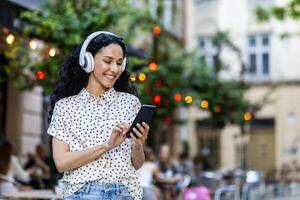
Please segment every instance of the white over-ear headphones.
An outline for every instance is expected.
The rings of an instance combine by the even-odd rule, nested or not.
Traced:
[[[88,45],[91,40],[97,36],[101,34],[107,34],[112,35],[118,37],[118,36],[110,32],[104,31],[98,31],[89,35],[84,41],[80,50],[79,57],[79,64],[87,73],[91,73],[94,69],[94,60],[93,55],[89,52],[86,51]],[[122,71],[124,71],[126,66],[126,55],[123,60],[122,67]]]

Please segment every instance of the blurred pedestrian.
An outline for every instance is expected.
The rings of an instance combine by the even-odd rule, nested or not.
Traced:
[[[177,185],[182,178],[182,174],[180,173],[179,168],[178,161],[172,159],[170,152],[170,148],[168,144],[164,144],[160,147],[158,159],[159,173],[159,178],[157,181],[157,186],[161,189],[162,193],[163,199],[167,200],[174,199],[180,192],[179,188],[177,188]]]
[[[57,168],[60,172],[64,172],[63,181],[63,195],[65,199],[81,198],[86,199],[99,199],[103,198],[114,199],[120,198],[133,199],[142,199],[142,192],[136,170],[142,166],[144,159],[143,145],[147,138],[149,127],[146,123],[138,124],[138,130],[134,129],[137,138],[131,132],[131,139],[125,137],[130,124],[134,119],[141,106],[140,102],[130,81],[129,74],[126,69],[126,61],[127,53],[124,41],[118,36],[109,32],[95,32],[88,36],[80,47],[76,48],[65,61],[61,69],[57,85],[51,97],[51,108],[50,112],[51,120],[48,130],[48,134],[52,135],[53,157]]]
[[[46,146],[42,144],[38,144],[35,149],[35,153],[29,153],[28,155],[28,159],[24,166],[24,170],[25,169],[35,168],[35,172],[32,176],[32,180],[30,182],[31,186],[35,189],[44,189],[46,188],[51,189],[50,186],[50,159],[48,150]]]

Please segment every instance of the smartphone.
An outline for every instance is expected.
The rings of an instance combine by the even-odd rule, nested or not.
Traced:
[[[142,105],[142,106],[139,111],[130,127],[126,135],[127,138],[131,138],[130,134],[131,132],[135,135],[133,128],[136,128],[138,131],[137,125],[136,127],[137,123],[138,123],[142,125],[142,122],[149,124],[151,119],[153,116],[155,112],[156,106],[150,105]]]

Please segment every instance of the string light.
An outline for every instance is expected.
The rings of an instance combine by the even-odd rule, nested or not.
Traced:
[[[182,99],[182,95],[180,93],[176,93],[173,98],[175,98],[173,99],[177,102],[180,102]]]
[[[9,34],[6,38],[6,42],[10,45],[14,42],[15,38],[13,34]]]
[[[52,57],[54,57],[56,53],[56,52],[55,48],[51,48],[49,51],[49,55]]]
[[[146,79],[146,75],[144,73],[140,73],[138,78],[139,78],[140,81],[145,81]]]
[[[37,43],[33,40],[32,39],[29,43],[30,48],[34,50],[37,48]]]
[[[158,34],[159,36],[161,32],[161,28],[158,26],[154,26],[153,29],[153,34],[158,36]]]
[[[250,112],[246,112],[244,115],[244,120],[246,121],[250,121],[252,117],[251,113]]]
[[[45,72],[42,70],[38,70],[36,73],[37,78],[40,80],[44,80],[45,78]]]
[[[155,104],[159,104],[161,101],[161,96],[160,95],[156,95],[153,97],[153,101]]]
[[[209,102],[206,100],[202,100],[200,105],[201,105],[202,108],[207,109],[209,105]]]
[[[156,62],[150,62],[148,66],[151,71],[156,71],[158,66]]]
[[[192,103],[193,99],[191,96],[186,96],[185,98],[185,102],[188,104]]]

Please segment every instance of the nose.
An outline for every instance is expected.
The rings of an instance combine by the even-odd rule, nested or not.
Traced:
[[[117,63],[112,63],[111,67],[111,71],[116,72],[114,73],[118,72],[118,70],[119,68]]]

